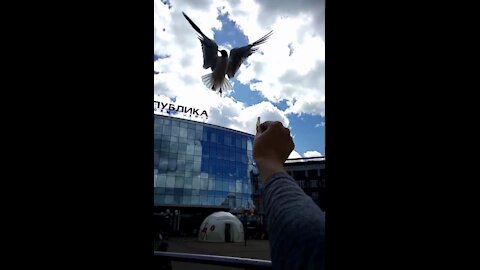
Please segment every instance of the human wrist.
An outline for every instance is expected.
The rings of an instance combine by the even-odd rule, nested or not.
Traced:
[[[271,176],[277,173],[286,172],[282,162],[276,161],[271,160],[273,159],[257,159],[256,162],[260,175],[263,180],[264,181],[268,181]]]

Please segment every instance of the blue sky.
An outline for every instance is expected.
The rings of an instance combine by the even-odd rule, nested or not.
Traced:
[[[251,10],[251,6],[246,6],[248,1],[242,1],[235,6],[226,1],[222,4],[214,3],[207,7],[196,6],[195,2],[178,4],[174,1],[169,1],[167,7],[159,0],[156,4],[155,24],[154,77],[156,93],[160,96],[187,102],[187,96],[204,94],[205,98],[197,96],[197,100],[212,100],[211,108],[212,122],[240,130],[250,130],[252,119],[257,119],[255,113],[266,116],[261,121],[278,120],[289,124],[296,145],[295,152],[303,156],[309,156],[307,152],[315,151],[325,155],[324,86],[324,43],[315,29],[317,21],[312,20],[310,25],[305,26],[304,13],[294,13],[289,17],[278,11],[276,23],[263,22],[264,18],[246,13],[241,10]],[[234,90],[220,100],[202,86],[199,74],[205,74],[211,71],[202,69],[202,53],[200,44],[194,32],[183,17],[177,16],[184,10],[206,35],[215,40],[220,49],[225,49],[229,52],[232,48],[244,46],[266,34],[268,29],[275,29],[273,37],[246,61],[231,81],[234,85]],[[318,49],[323,53],[321,57],[310,57],[304,52]],[[184,95],[180,88],[188,88],[190,84],[195,91]],[[285,5],[283,12],[291,12],[294,8]],[[184,46],[181,56],[175,48],[180,46]],[[175,39],[181,40],[186,44],[172,43]],[[174,67],[179,62],[173,62],[177,56],[181,64]],[[200,12],[215,15],[207,17]],[[181,27],[183,31],[171,31]],[[260,4],[257,12],[263,9]],[[186,65],[190,71],[185,73]],[[290,31],[290,35],[281,31]],[[237,25],[231,18],[239,22]],[[187,52],[192,54],[187,58]]]

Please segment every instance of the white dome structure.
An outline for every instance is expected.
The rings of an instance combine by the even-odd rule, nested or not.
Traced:
[[[240,220],[235,216],[228,212],[219,211],[212,214],[205,218],[200,227],[198,239],[205,242],[244,242],[244,233],[243,226]]]

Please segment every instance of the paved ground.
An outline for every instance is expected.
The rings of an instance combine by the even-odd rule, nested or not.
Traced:
[[[187,238],[173,237],[168,240],[169,247],[167,251],[176,252],[183,252],[215,255],[240,257],[257,259],[270,260],[269,240],[247,240],[247,245],[245,246],[244,242],[240,243],[211,243],[198,241],[197,238]],[[236,268],[193,263],[177,262],[172,262],[173,270],[181,270],[196,269],[201,270],[205,269],[220,270],[228,270],[239,269],[241,268]]]

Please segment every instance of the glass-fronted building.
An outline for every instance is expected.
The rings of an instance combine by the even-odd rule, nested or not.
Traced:
[[[160,115],[154,115],[154,203],[156,207],[176,209],[195,208],[221,208],[233,211],[240,211],[253,208],[251,175],[256,173],[256,169],[253,165],[252,151],[254,135],[249,134],[205,123]]]

